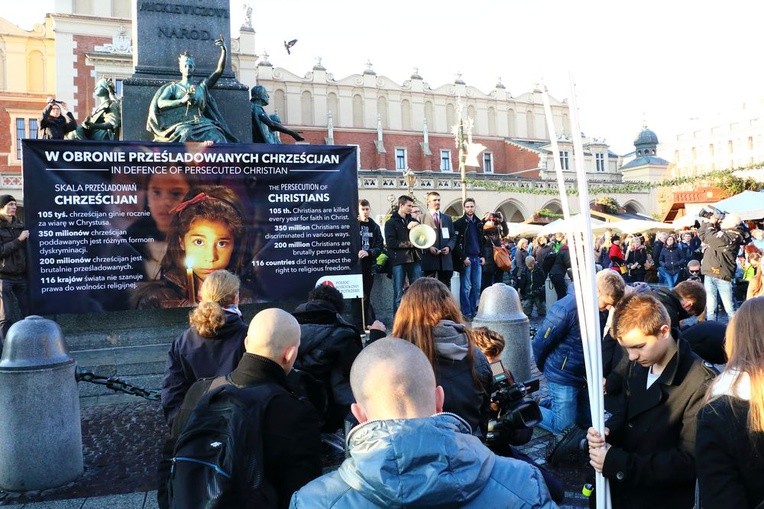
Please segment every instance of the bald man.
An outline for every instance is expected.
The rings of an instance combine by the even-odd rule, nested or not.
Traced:
[[[356,401],[350,408],[360,424],[348,434],[348,457],[338,470],[327,474],[305,486],[292,497],[291,507],[331,508],[456,507],[520,507],[555,508],[539,470],[524,462],[496,456],[471,434],[469,426],[457,415],[442,412],[444,396],[443,389],[436,384],[432,367],[423,352],[409,342],[394,338],[384,338],[369,345],[358,355],[352,367],[350,382]]]
[[[300,343],[300,326],[292,315],[280,309],[270,308],[259,312],[250,323],[245,341],[245,353],[234,371],[225,377],[198,380],[189,390],[173,426],[173,436],[178,437],[192,411],[207,391],[226,382],[244,390],[243,395],[255,405],[264,405],[259,423],[263,426],[249,431],[262,434],[263,458],[257,458],[264,466],[265,480],[275,491],[277,498],[276,507],[287,507],[292,493],[320,475],[322,470],[320,436],[318,416],[312,406],[298,399],[289,389],[287,383],[287,374],[292,370]],[[168,507],[163,500],[163,493],[158,493],[160,507]],[[251,507],[243,502],[239,507]]]

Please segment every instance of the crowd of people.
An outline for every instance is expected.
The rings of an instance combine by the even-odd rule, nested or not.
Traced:
[[[364,309],[367,332],[345,320],[343,295],[333,286],[318,285],[292,313],[272,308],[259,312],[247,328],[238,311],[237,277],[223,269],[209,274],[202,285],[201,302],[190,315],[190,328],[170,348],[162,402],[170,429],[160,469],[159,507],[174,507],[185,496],[176,479],[186,479],[182,456],[190,431],[221,393],[247,401],[254,413],[246,432],[262,446],[251,453],[262,470],[259,484],[225,485],[237,507],[327,507],[389,507],[446,505],[464,507],[555,507],[564,500],[564,488],[553,472],[513,448],[530,438],[518,429],[510,442],[497,446],[488,439],[497,414],[491,365],[509,342],[488,327],[472,328],[470,322],[479,300],[487,244],[506,246],[500,219],[478,220],[471,206],[456,222],[442,216],[437,193],[429,194],[428,209],[417,216],[411,197],[400,197],[398,209],[381,229],[370,217],[368,201],[358,203],[363,240],[359,258],[365,270],[376,271],[376,257],[388,256],[395,288],[395,311],[390,328],[375,319],[372,302]],[[749,265],[749,289],[760,282],[756,247],[737,225],[711,219],[689,238],[661,234],[651,247],[648,240],[603,235],[597,247],[612,262],[597,273],[597,301],[601,316],[603,381],[588,381],[565,237],[515,242],[514,267],[500,278],[518,286],[527,312],[534,310],[544,319],[531,343],[535,363],[545,377],[549,397],[538,401],[542,417],[539,425],[556,436],[548,461],[552,466],[581,457],[609,480],[613,507],[694,507],[698,496],[702,507],[756,507],[764,501],[764,489],[759,481],[764,469],[764,335],[764,297],[752,295],[727,314],[729,324],[709,317],[709,290],[734,277],[734,270],[723,272],[719,263]],[[345,436],[346,458],[338,470],[321,476],[321,433]],[[602,383],[607,424],[604,434],[592,427],[587,386]],[[636,268],[655,254],[657,241],[664,274],[683,276],[650,285]],[[411,243],[407,232],[419,223],[435,229],[436,242],[422,250]],[[676,251],[699,238],[702,258],[684,261],[678,273]],[[451,270],[467,273],[468,290],[454,293],[444,280]],[[565,294],[546,310],[539,296],[546,286],[564,285]],[[201,499],[210,496],[191,483]],[[425,271],[421,266],[423,256],[430,256]],[[631,255],[650,246],[646,255]]]

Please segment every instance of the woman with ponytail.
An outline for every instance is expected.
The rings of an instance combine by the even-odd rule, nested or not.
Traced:
[[[189,318],[190,326],[179,338],[174,341],[168,353],[167,366],[162,386],[161,401],[166,420],[171,425],[189,388],[197,379],[229,374],[236,367],[244,352],[244,342],[248,327],[242,319],[238,306],[240,282],[237,276],[225,270],[218,270],[208,275],[201,286],[200,293],[201,302],[190,313]]]

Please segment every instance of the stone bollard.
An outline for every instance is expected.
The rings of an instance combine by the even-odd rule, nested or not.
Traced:
[[[473,327],[485,326],[501,334],[505,340],[505,347],[501,355],[501,359],[505,368],[511,372],[517,382],[525,382],[531,378],[531,345],[529,323],[528,317],[523,313],[519,295],[514,288],[503,283],[496,283],[482,291],[477,314],[472,323]]]
[[[83,457],[79,397],[75,374],[76,362],[68,353],[60,327],[53,321],[37,316],[30,316],[10,326],[0,362],[0,489],[11,491],[41,490],[56,487],[76,479],[83,473]]]

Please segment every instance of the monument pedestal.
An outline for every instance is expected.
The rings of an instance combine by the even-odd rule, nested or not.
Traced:
[[[126,141],[153,141],[153,135],[145,129],[150,103],[155,93],[163,84],[182,79],[177,60],[180,53],[187,51],[193,56],[196,66],[192,81],[196,83],[211,75],[217,65],[220,55],[220,48],[213,43],[217,37],[222,37],[229,51],[223,73],[211,91],[228,128],[239,141],[248,143],[252,142],[251,111],[248,88],[237,81],[232,71],[230,52],[230,0],[208,0],[191,3],[165,3],[148,0],[134,0],[133,8],[134,75],[123,83],[121,138]]]

